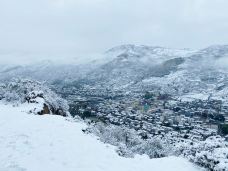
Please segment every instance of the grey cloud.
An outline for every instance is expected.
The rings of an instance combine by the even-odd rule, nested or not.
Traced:
[[[143,0],[138,1],[134,0],[41,0],[37,1],[33,0],[0,0],[0,20],[1,24],[0,31],[0,51],[19,52],[27,52],[31,55],[22,58],[26,60],[38,58],[45,59],[53,59],[65,57],[70,58],[77,58],[95,53],[100,53],[116,45],[130,43],[137,44],[156,45],[174,48],[182,48],[186,47],[193,48],[201,48],[213,44],[226,44],[228,40],[228,23],[227,25],[228,14],[227,9],[228,1],[224,0],[209,1],[207,0]],[[15,58],[22,59],[21,55],[15,55]],[[0,61],[3,62],[3,56],[0,56]]]

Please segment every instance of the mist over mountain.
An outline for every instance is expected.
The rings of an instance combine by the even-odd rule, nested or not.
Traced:
[[[107,89],[114,91],[118,90],[131,92],[137,90],[144,92],[146,91],[159,90],[177,96],[200,94],[206,98],[212,94],[219,99],[223,99],[228,96],[228,79],[227,75],[228,71],[227,65],[228,57],[228,45],[218,45],[205,48],[201,50],[175,49],[160,47],[129,45],[122,45],[109,49],[104,53],[87,62],[83,63],[71,62],[73,63],[61,63],[53,61],[41,61],[30,64],[18,65],[13,64],[9,65],[2,65],[0,72],[0,80],[9,80],[14,77],[29,78],[41,81],[45,81],[48,84],[63,87],[70,85],[78,87],[84,87],[88,86],[96,88]]]
[[[125,0],[39,0],[0,0],[0,156],[0,171],[128,171],[228,171],[228,23],[227,0],[210,1],[206,0],[143,0],[137,1]]]
[[[160,47],[141,46],[131,45],[122,45],[110,49],[96,59],[96,56],[88,62],[81,64],[76,62],[66,63],[62,64],[58,62],[48,60],[33,63],[31,64],[18,65],[14,64],[8,65],[2,65],[0,72],[0,79],[8,79],[15,76],[25,77],[29,77],[40,80],[47,80],[50,82],[54,81],[59,78],[70,81],[76,81],[79,79],[85,79],[98,81],[101,80],[104,82],[112,84],[118,83],[124,85],[128,83],[139,82],[145,79],[168,76],[180,72],[192,72],[191,76],[195,72],[200,72],[203,70],[205,73],[209,71],[218,72],[222,73],[227,71],[226,63],[227,63],[228,46],[213,46],[197,51],[185,49],[172,49]],[[118,81],[118,79],[122,79],[122,81]]]

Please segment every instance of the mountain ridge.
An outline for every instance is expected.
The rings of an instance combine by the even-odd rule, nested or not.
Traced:
[[[180,50],[165,48],[154,46],[121,45],[110,49],[103,54],[103,58],[93,61],[83,65],[71,64],[55,64],[54,62],[46,61],[29,65],[19,66],[11,65],[10,67],[4,66],[0,71],[0,80],[8,80],[13,77],[29,78],[41,81],[45,81],[49,84],[57,83],[61,79],[61,87],[69,84],[74,85],[79,85],[83,87],[106,88],[113,90],[120,89],[124,91],[133,89],[137,89],[141,91],[149,91],[159,89],[168,93],[180,95],[186,94],[186,92],[205,93],[205,92],[221,94],[221,91],[228,95],[227,87],[228,83],[227,72],[228,74],[228,67],[226,67],[226,63],[228,60],[228,45],[218,45],[212,46],[196,51],[184,49]],[[219,85],[224,85],[223,89],[220,90]]]

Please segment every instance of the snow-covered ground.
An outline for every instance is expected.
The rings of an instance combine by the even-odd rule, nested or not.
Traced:
[[[183,158],[171,157],[159,159],[150,159],[145,156],[137,156],[133,159],[123,158],[117,155],[114,147],[101,143],[95,136],[87,135],[82,132],[82,129],[86,127],[85,123],[77,122],[72,122],[60,116],[47,115],[41,116],[29,114],[26,112],[35,107],[32,105],[22,105],[19,107],[13,107],[10,105],[5,105],[0,102],[0,171],[150,171],[197,171],[201,169],[184,159]]]

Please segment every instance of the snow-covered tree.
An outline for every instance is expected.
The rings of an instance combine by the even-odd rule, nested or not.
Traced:
[[[187,158],[191,161],[199,165],[211,170],[216,171],[224,171],[228,170],[228,144],[222,137],[218,136],[213,136],[208,138],[204,141],[200,141],[196,143],[186,144],[182,144],[181,151],[182,151],[182,155]]]
[[[13,79],[11,81],[0,86],[0,97],[7,102],[14,103],[14,104],[31,103],[43,103],[44,107],[43,110],[39,111],[38,114],[55,114],[64,116],[68,115],[69,105],[68,107],[67,101],[63,99],[60,97],[50,89],[43,84],[39,82],[31,80],[25,79]]]
[[[135,153],[136,154],[141,154],[139,155],[145,154],[149,156],[151,158],[158,158],[167,156],[173,151],[171,147],[166,141],[164,141],[159,137],[153,137],[145,140],[141,138],[137,131],[133,130],[134,129],[129,129],[123,126],[106,125],[101,123],[98,123],[90,127],[90,132],[94,133],[98,136],[99,136],[101,141],[118,147],[118,151],[117,149],[118,154],[127,157],[133,157]]]

